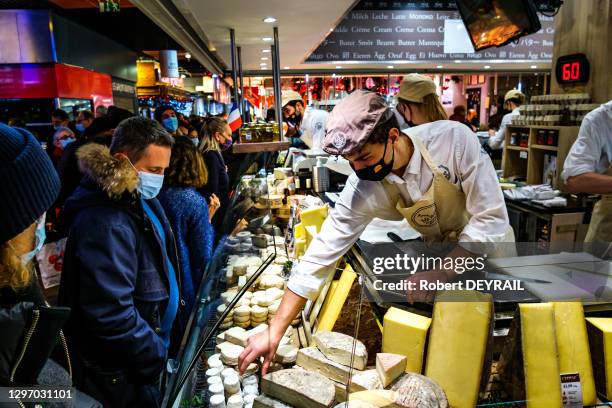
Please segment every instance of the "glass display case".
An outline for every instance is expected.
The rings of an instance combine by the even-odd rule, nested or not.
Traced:
[[[164,407],[193,406],[204,406],[204,396],[207,388],[203,370],[206,357],[214,352],[216,345],[216,338],[220,331],[234,325],[233,311],[245,298],[245,293],[253,294],[255,284],[266,271],[277,279],[269,279],[270,288],[277,288],[275,301],[281,297],[287,270],[283,227],[286,221],[278,217],[280,209],[283,205],[276,194],[270,194],[268,187],[269,178],[264,171],[255,172],[259,167],[264,168],[267,162],[276,158],[271,154],[260,153],[244,155],[240,167],[241,176],[236,178],[229,208],[224,217],[222,231],[218,231],[218,241],[211,261],[207,267],[201,283],[194,308],[176,360],[169,362],[169,374],[163,403]],[[255,321],[234,321],[246,330],[267,322],[267,317]],[[243,231],[237,233],[233,230],[241,222],[246,226]]]

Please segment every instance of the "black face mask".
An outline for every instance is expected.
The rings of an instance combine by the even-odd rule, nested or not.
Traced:
[[[296,112],[286,118],[286,121],[290,123],[295,126],[300,125],[302,120],[302,116],[299,112],[298,114],[297,109]]]
[[[392,157],[389,163],[385,163],[384,160],[386,153],[386,149],[388,140],[388,136],[387,138],[383,154],[381,159],[375,164],[356,171],[352,163],[350,163],[351,168],[352,167],[359,179],[363,180],[374,181],[381,181],[391,172],[393,168],[394,158],[394,147],[393,150]]]

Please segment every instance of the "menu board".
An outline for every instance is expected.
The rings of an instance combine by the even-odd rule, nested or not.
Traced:
[[[499,48],[491,48],[479,52],[445,53],[445,20],[458,20],[461,25],[461,18],[453,2],[382,2],[362,1],[348,13],[320,45],[306,59],[305,63],[356,62],[366,63],[447,61],[452,60],[473,61],[509,60],[551,61],[553,54],[554,24],[553,18],[539,15],[542,26],[542,30]]]

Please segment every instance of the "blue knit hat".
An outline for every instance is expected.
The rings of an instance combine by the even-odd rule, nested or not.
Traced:
[[[24,129],[12,128],[0,123],[0,243],[4,243],[18,235],[40,217],[53,203],[57,197],[60,189],[60,183],[59,178],[49,158],[33,135]]]

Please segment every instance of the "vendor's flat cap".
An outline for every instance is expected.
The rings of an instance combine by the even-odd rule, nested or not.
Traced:
[[[386,103],[383,97],[373,92],[362,90],[356,90],[342,100],[332,111],[327,121],[326,132],[322,147],[325,152],[334,155],[345,155],[353,153],[362,147],[367,141],[372,131],[379,122],[389,119],[393,113]]]

